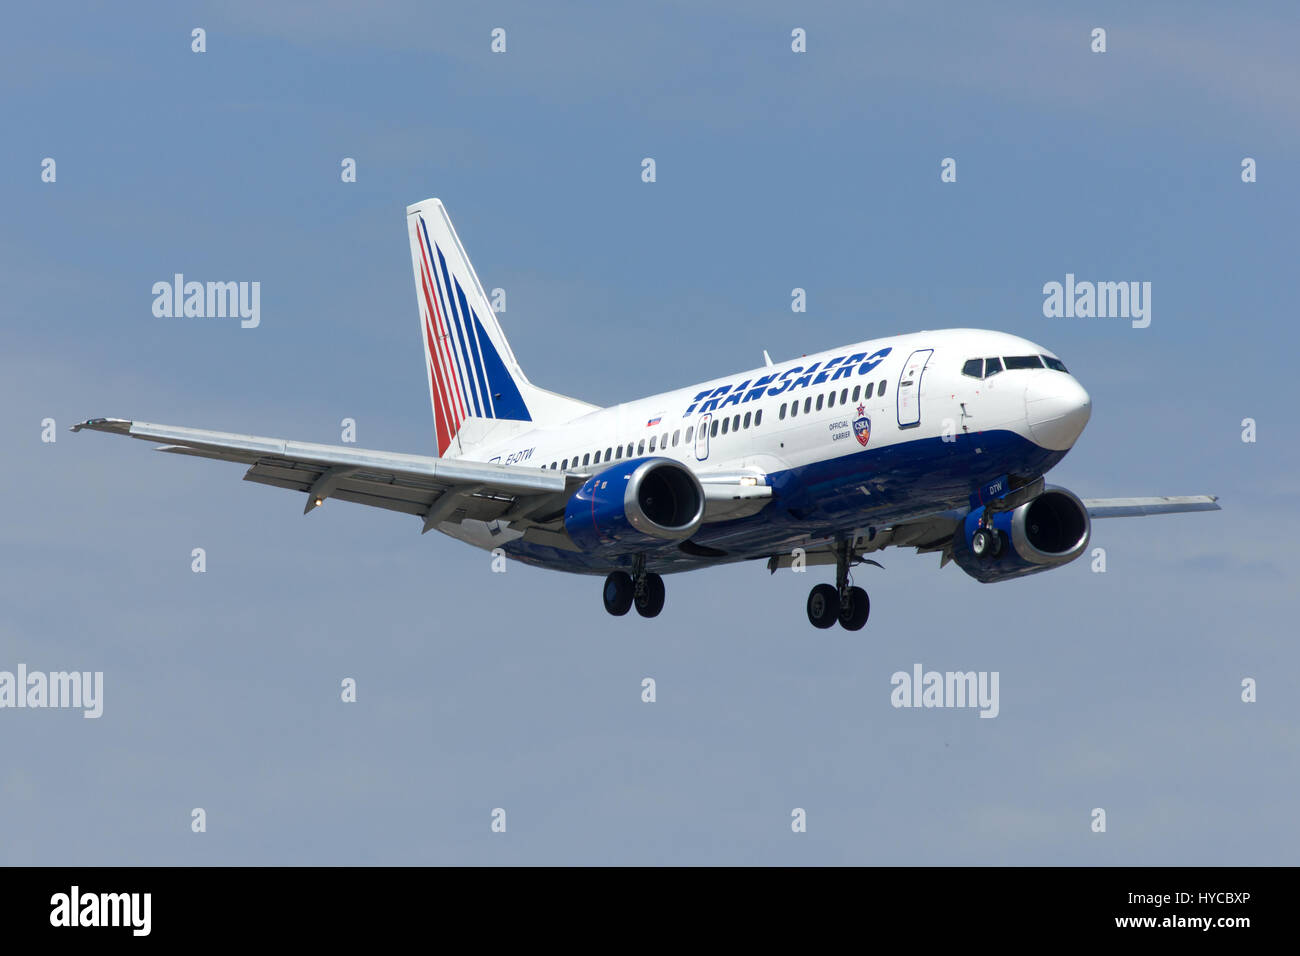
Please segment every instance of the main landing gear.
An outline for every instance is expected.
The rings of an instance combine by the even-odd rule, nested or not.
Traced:
[[[869,597],[864,589],[849,585],[849,570],[852,564],[864,561],[855,555],[850,542],[839,542],[836,546],[836,585],[820,584],[811,589],[807,603],[808,618],[815,627],[822,629],[830,628],[838,621],[843,628],[852,631],[860,630],[868,620],[870,611]]]
[[[658,574],[646,572],[644,568],[644,557],[639,555],[634,560],[632,574],[617,570],[606,577],[603,592],[604,605],[607,612],[616,616],[624,616],[634,604],[637,611],[642,617],[653,618],[662,611],[665,601],[665,588],[662,577]]]

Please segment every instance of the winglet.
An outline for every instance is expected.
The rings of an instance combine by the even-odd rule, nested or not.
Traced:
[[[70,427],[71,432],[78,432],[84,428],[101,431],[128,434],[133,423],[132,421],[123,419],[101,418],[95,418],[81,422]]]

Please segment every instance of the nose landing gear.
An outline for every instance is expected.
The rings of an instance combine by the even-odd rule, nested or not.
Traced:
[[[810,623],[820,629],[830,628],[837,620],[844,629],[852,631],[860,630],[868,621],[870,610],[870,601],[866,591],[859,587],[849,585],[849,572],[852,564],[865,562],[862,558],[855,554],[849,542],[843,541],[836,544],[836,585],[820,584],[811,589],[807,603],[807,612]]]
[[[981,559],[995,558],[1002,550],[1002,533],[991,527],[981,526],[972,533],[971,540],[971,550],[975,557]]]

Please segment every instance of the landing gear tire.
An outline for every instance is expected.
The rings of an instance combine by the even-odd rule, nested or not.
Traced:
[[[860,630],[868,620],[870,611],[870,603],[869,598],[865,590],[859,587],[850,587],[847,593],[847,601],[840,607],[838,618],[840,625],[845,629],[851,631]]]
[[[818,584],[810,592],[807,603],[807,612],[810,623],[820,629],[827,629],[834,625],[839,616],[840,610],[840,604],[838,592],[834,586],[827,584]]]
[[[605,609],[610,615],[619,616],[627,614],[633,604],[634,588],[630,575],[622,571],[615,571],[608,575],[605,581],[603,592],[603,598]]]
[[[643,617],[652,618],[658,615],[664,607],[666,592],[662,577],[654,573],[647,573],[644,577],[644,586],[636,596],[634,602],[638,613]]]
[[[995,558],[1000,554],[1003,548],[1003,536],[1001,532],[993,528],[980,527],[972,534],[971,543],[971,550],[975,557],[981,560]]]

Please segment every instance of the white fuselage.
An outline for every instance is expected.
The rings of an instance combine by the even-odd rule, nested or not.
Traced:
[[[826,351],[594,411],[560,426],[529,430],[502,442],[472,448],[466,458],[592,474],[621,459],[653,454],[679,461],[698,473],[727,472],[775,473],[871,448],[961,433],[1008,430],[1050,450],[1068,450],[1086,423],[1090,409],[1089,396],[1069,374],[1049,368],[1009,369],[982,379],[962,374],[962,364],[971,359],[1023,356],[1057,356],[1030,341],[1000,332],[961,329],[905,334]],[[913,369],[915,381],[909,386],[906,365],[917,350],[933,350],[923,368]],[[869,439],[862,444],[853,432],[859,405],[870,422]],[[814,373],[805,383],[801,378],[810,368]],[[791,414],[791,404],[798,400],[798,414]],[[865,360],[888,350],[877,362]],[[860,355],[865,358],[851,364],[846,359]],[[726,401],[739,392],[740,401]]]

